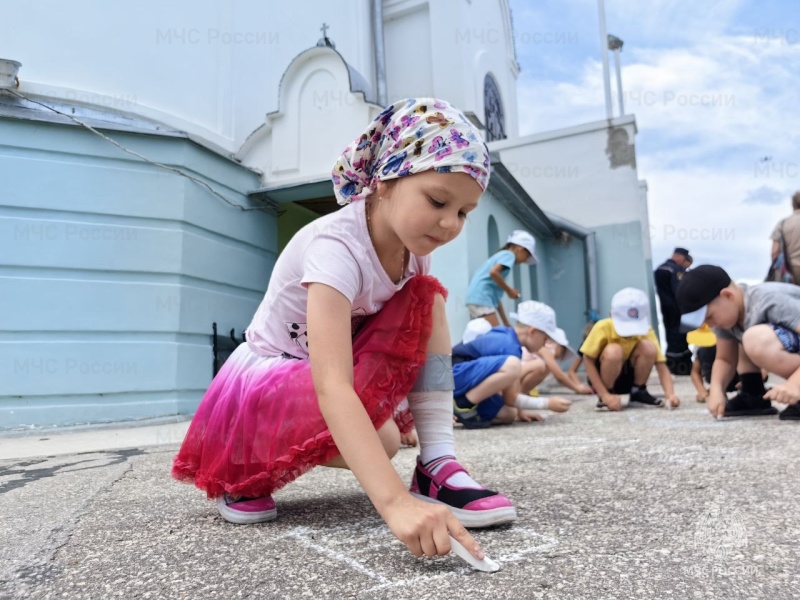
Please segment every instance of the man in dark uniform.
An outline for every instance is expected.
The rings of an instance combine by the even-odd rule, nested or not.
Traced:
[[[683,275],[694,261],[686,248],[676,247],[672,256],[656,269],[654,273],[656,288],[660,302],[662,316],[666,334],[667,346],[665,354],[670,371],[675,375],[690,375],[692,366],[692,358],[686,338],[686,334],[680,331],[680,323],[681,317],[676,298],[677,288]]]

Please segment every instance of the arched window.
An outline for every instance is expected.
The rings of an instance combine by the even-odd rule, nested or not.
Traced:
[[[484,82],[484,116],[486,127],[486,141],[506,139],[504,112],[501,98],[499,88],[494,78],[490,74],[486,74]]]

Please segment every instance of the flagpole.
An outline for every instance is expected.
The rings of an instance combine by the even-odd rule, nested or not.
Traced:
[[[603,76],[606,112],[606,118],[610,120],[613,116],[609,65],[608,46],[605,15],[604,0],[598,0],[598,6],[601,44],[603,68]]]

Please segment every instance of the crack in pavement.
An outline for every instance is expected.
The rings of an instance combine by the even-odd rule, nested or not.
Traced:
[[[11,597],[31,597],[31,589],[50,581],[55,575],[54,559],[58,552],[68,544],[74,532],[94,500],[101,494],[107,491],[132,472],[134,464],[128,460],[146,453],[141,448],[113,451],[89,452],[81,454],[101,455],[109,461],[66,471],[65,469],[98,460],[86,459],[72,461],[46,468],[30,469],[24,468],[51,461],[57,456],[28,461],[0,469],[0,477],[19,475],[23,475],[22,479],[8,481],[0,487],[0,495],[15,489],[19,489],[30,483],[55,476],[61,473],[85,471],[103,467],[111,467],[127,462],[127,467],[109,481],[100,486],[93,494],[84,497],[84,502],[73,510],[67,520],[52,529],[27,562],[0,578],[0,591],[4,587],[11,593]]]

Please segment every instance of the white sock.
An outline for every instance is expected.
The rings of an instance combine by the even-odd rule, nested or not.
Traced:
[[[455,449],[452,420],[452,391],[431,391],[427,392],[411,392],[408,396],[409,406],[414,419],[420,446],[420,459],[424,466],[442,457],[451,457],[455,461]],[[452,475],[447,481],[453,486],[483,488],[466,473],[460,472]],[[449,461],[443,460],[431,468],[431,473],[435,474]]]
[[[515,401],[515,407],[520,409],[535,410],[543,410],[548,409],[548,398],[544,397],[534,397],[524,394],[518,394]]]

